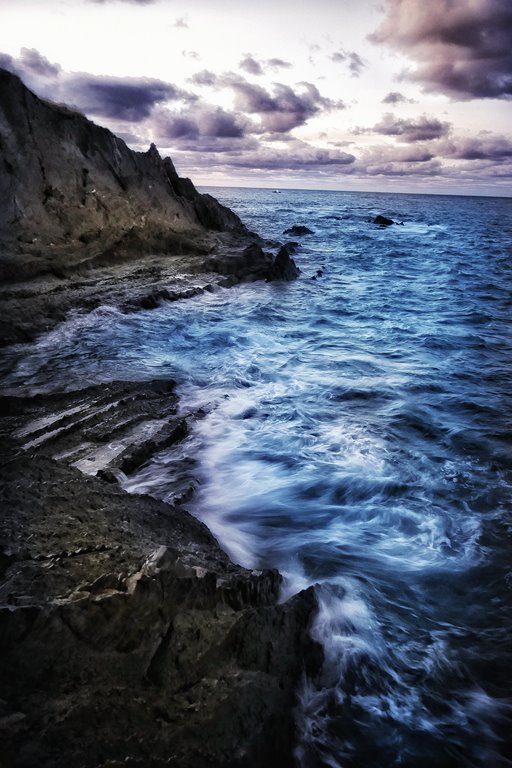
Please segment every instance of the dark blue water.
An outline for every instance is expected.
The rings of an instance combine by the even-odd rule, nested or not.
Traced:
[[[283,240],[283,230],[293,224],[306,224],[315,234],[305,237],[296,259],[303,275],[294,284],[249,284],[126,316],[109,307],[70,321],[27,350],[12,350],[5,365],[16,367],[5,377],[8,388],[49,389],[117,378],[176,377],[185,413],[202,406],[207,412],[181,450],[195,455],[197,492],[190,508],[210,526],[232,557],[247,566],[277,566],[286,576],[284,596],[312,583],[319,584],[320,610],[311,631],[324,645],[326,659],[321,677],[301,684],[297,717],[302,736],[296,754],[300,766],[394,767],[506,766],[512,749],[512,423],[512,200],[356,193],[243,190],[213,191],[259,233]],[[161,454],[125,483],[130,490],[171,498],[177,455]],[[405,224],[382,229],[367,222],[379,212]]]

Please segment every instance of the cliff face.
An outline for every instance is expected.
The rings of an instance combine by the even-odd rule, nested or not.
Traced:
[[[147,251],[164,253],[205,252],[200,237],[209,231],[230,232],[242,238],[249,234],[238,217],[210,196],[198,193],[191,181],[179,177],[170,158],[162,159],[154,145],[145,153],[134,152],[119,138],[70,109],[41,100],[25,87],[18,77],[0,69],[0,239],[4,250],[26,256],[19,260],[40,273],[47,264],[85,260],[114,247],[123,252]]]

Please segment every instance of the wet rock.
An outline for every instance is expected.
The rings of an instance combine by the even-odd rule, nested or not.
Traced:
[[[380,226],[385,227],[389,226],[396,223],[393,220],[386,217],[382,215],[378,215],[373,219],[372,223],[376,224]]]
[[[300,275],[300,271],[295,262],[290,255],[290,249],[288,245],[284,245],[279,251],[271,267],[267,273],[267,280],[281,280],[290,281],[295,279]]]
[[[294,688],[303,674],[316,674],[322,661],[320,647],[309,638],[308,628],[317,606],[313,589],[302,593],[283,604],[277,604],[281,579],[276,571],[248,571],[229,562],[205,527],[184,512],[150,498],[133,496],[63,464],[37,455],[13,460],[3,492],[0,534],[17,556],[9,562],[0,587],[0,650],[4,662],[0,668],[0,685],[5,703],[2,755],[6,765],[98,768],[108,759],[123,765],[165,764],[171,754],[178,766],[254,767],[267,763],[292,767]],[[31,556],[18,548],[30,541]],[[40,559],[33,558],[34,552],[47,553]],[[68,554],[57,559],[51,552]]]
[[[294,225],[284,231],[284,234],[289,234],[295,236],[301,236],[310,234],[314,234],[312,230],[310,230],[307,226],[301,225]]]

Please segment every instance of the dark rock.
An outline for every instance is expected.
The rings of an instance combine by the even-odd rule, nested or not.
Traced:
[[[238,237],[251,235],[237,216],[210,196],[200,194],[189,179],[180,179],[170,158],[162,159],[153,143],[146,153],[131,151],[123,141],[108,130],[96,125],[76,111],[38,99],[16,76],[0,68],[0,165],[11,170],[0,175],[0,241],[4,242],[0,254],[0,271],[3,281],[19,278],[23,271],[30,276],[51,272],[52,268],[68,269],[79,263],[115,256],[121,260],[134,254],[155,253],[181,254],[194,251],[194,243],[206,232],[228,232]],[[20,267],[14,270],[8,265],[2,270],[7,255]]]
[[[281,280],[290,281],[295,279],[300,275],[300,271],[295,262],[291,257],[288,247],[285,244],[279,251],[272,265],[267,274],[267,280]]]
[[[301,236],[315,233],[307,227],[302,225],[295,225],[285,230],[283,234],[288,234],[296,236]]]
[[[231,563],[202,524],[181,510],[145,496],[129,496],[121,489],[33,451],[30,456],[15,457],[15,446],[2,444],[2,461],[11,458],[3,489],[0,534],[11,555],[3,564],[5,571],[0,586],[0,685],[5,706],[2,758],[6,765],[96,768],[101,765],[166,765],[170,756],[179,768],[257,768],[263,764],[293,766],[295,687],[303,674],[317,674],[323,661],[320,647],[310,639],[308,628],[317,606],[312,588],[279,605],[280,575],[274,571],[248,571]],[[26,406],[13,401],[9,412],[14,415]],[[35,401],[44,411],[44,396]]]
[[[382,226],[387,226],[391,225],[395,223],[393,220],[386,217],[382,215],[378,215],[374,218],[372,223]]]

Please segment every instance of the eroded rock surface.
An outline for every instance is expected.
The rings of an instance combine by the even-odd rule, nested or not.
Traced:
[[[178,419],[172,381],[147,383],[119,382],[72,392],[27,398],[2,398],[2,516],[0,524],[0,645],[3,663],[0,667],[0,737],[3,765],[14,768],[103,767],[120,765],[232,766],[259,766],[269,760],[292,765],[294,688],[302,673],[317,671],[322,654],[306,632],[317,602],[311,589],[282,605],[278,604],[280,577],[276,571],[249,571],[230,562],[207,529],[182,508],[145,496],[128,495],[117,484],[77,469],[102,455],[103,471],[135,471],[159,446],[181,440],[187,425]]]

